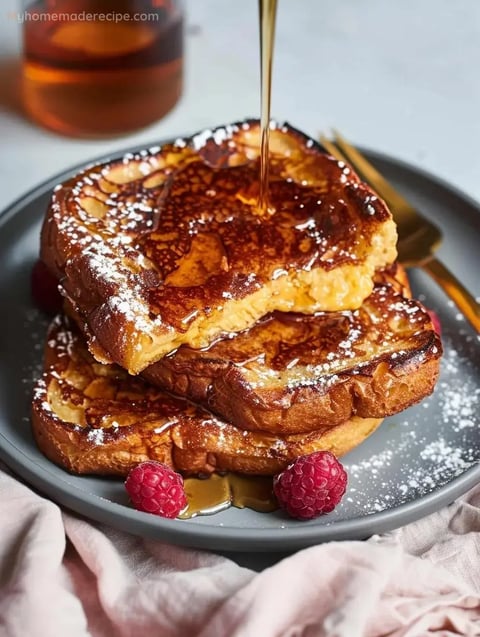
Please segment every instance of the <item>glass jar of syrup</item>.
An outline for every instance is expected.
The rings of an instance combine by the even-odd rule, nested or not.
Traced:
[[[176,104],[182,91],[183,69],[183,13],[181,0],[37,0],[25,1],[22,15],[24,48],[23,71],[23,99],[26,111],[34,120],[46,127],[70,136],[89,137],[115,136],[144,127],[161,118]]]

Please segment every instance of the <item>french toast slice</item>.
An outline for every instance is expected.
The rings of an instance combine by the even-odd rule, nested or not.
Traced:
[[[251,326],[264,315],[274,311],[316,312],[357,309],[372,290],[375,271],[393,262],[396,256],[396,227],[386,206],[348,166],[325,154],[315,141],[287,125],[272,125],[270,140],[269,210],[258,209],[260,132],[258,122],[253,120],[208,131],[158,147],[126,155],[122,159],[91,166],[55,188],[42,230],[41,258],[59,280],[62,291],[78,317],[92,353],[101,362],[116,362],[134,375],[184,344],[194,348],[206,347],[222,335],[239,332]]]
[[[232,424],[243,429],[267,431],[275,435],[297,434],[339,424],[356,416],[367,418],[382,418],[397,413],[418,402],[433,391],[438,376],[442,346],[428,313],[419,301],[411,299],[406,272],[400,265],[395,264],[377,275],[374,290],[358,310],[351,311],[318,313],[312,316],[274,312],[251,328],[231,338],[219,340],[207,348],[196,350],[185,346],[146,369],[142,375],[149,381],[204,406]]]
[[[160,461],[189,476],[229,470],[248,474],[272,475],[280,471],[293,459],[300,455],[327,448],[339,457],[356,446],[379,426],[381,419],[355,417],[334,427],[324,427],[306,434],[278,436],[263,432],[249,432],[222,421],[207,411],[183,399],[175,397],[149,384],[138,376],[131,376],[117,365],[98,363],[88,351],[83,337],[68,319],[60,315],[55,318],[48,333],[45,351],[45,371],[36,384],[32,405],[32,424],[34,436],[41,451],[52,461],[73,473],[125,476],[138,463],[150,459]]]

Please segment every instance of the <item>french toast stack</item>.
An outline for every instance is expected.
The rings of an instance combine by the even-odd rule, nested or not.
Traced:
[[[389,210],[347,166],[326,155],[316,143],[286,124],[271,128],[269,210],[259,210],[259,123],[249,120],[91,167],[56,188],[42,229],[41,258],[60,285],[66,314],[55,318],[47,338],[44,375],[37,383],[33,403],[33,429],[38,445],[48,458],[73,472],[125,476],[137,463],[155,458],[189,476],[227,470],[273,476],[298,456],[325,448],[340,457],[365,439],[387,415],[397,413],[432,393],[438,375],[441,344],[426,309],[411,297],[405,272],[396,262],[396,229]]]

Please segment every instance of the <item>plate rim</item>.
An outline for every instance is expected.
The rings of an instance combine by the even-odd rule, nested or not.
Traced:
[[[394,507],[359,517],[318,525],[299,522],[298,527],[276,528],[227,527],[213,524],[195,524],[194,520],[168,520],[137,511],[124,505],[82,490],[65,479],[60,483],[54,474],[31,458],[8,438],[0,428],[0,459],[31,486],[38,488],[54,502],[90,519],[119,528],[130,533],[191,547],[214,549],[220,541],[224,550],[243,552],[248,551],[267,551],[271,552],[298,549],[326,541],[360,539],[384,532],[406,525],[439,509],[466,492],[480,481],[480,463],[475,464],[432,492]],[[144,143],[103,154],[89,161],[84,161],[58,173],[29,189],[0,212],[0,228],[33,200],[45,195],[57,184],[84,168],[98,163],[120,159],[126,154],[169,143],[179,137],[174,137],[160,142]],[[480,203],[455,186],[419,167],[384,153],[362,148],[363,152],[374,162],[386,164],[427,181],[458,198],[478,215],[480,211]],[[82,476],[71,476],[77,479]]]
[[[58,483],[48,469],[36,463],[0,433],[0,439],[4,441],[0,446],[0,459],[31,485],[52,498],[53,502],[64,506],[71,511],[98,522],[110,525],[135,535],[162,540],[161,532],[170,533],[165,540],[172,543],[192,547],[212,549],[212,543],[221,540],[223,549],[238,552],[267,550],[271,552],[302,548],[326,541],[355,540],[364,539],[374,534],[383,533],[399,528],[397,522],[401,518],[401,527],[438,510],[438,500],[445,506],[477,484],[480,479],[480,464],[474,465],[448,483],[424,496],[398,506],[358,518],[343,520],[320,526],[306,525],[300,521],[294,529],[229,528],[217,525],[193,525],[191,520],[170,520],[154,516],[106,499],[97,494],[91,494],[66,481]],[[21,463],[17,458],[21,455],[28,459],[29,463]],[[130,528],[132,523],[137,525],[137,529]],[[31,470],[32,463],[36,470]]]

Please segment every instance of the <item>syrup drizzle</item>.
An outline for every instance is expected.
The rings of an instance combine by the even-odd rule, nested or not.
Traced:
[[[276,14],[277,6],[277,0],[259,0],[260,40],[261,82],[261,143],[260,166],[260,183],[259,206],[261,215],[266,215],[268,211],[269,199],[268,195],[269,173],[269,150],[271,95],[271,83]]]
[[[188,478],[184,481],[184,486],[187,497],[188,505],[178,517],[182,519],[188,519],[200,515],[207,515],[216,513],[232,506],[239,508],[248,508],[261,512],[270,512],[278,509],[278,504],[273,493],[272,484],[272,478],[268,476],[249,476],[231,473],[225,475],[213,474],[206,479]]]

